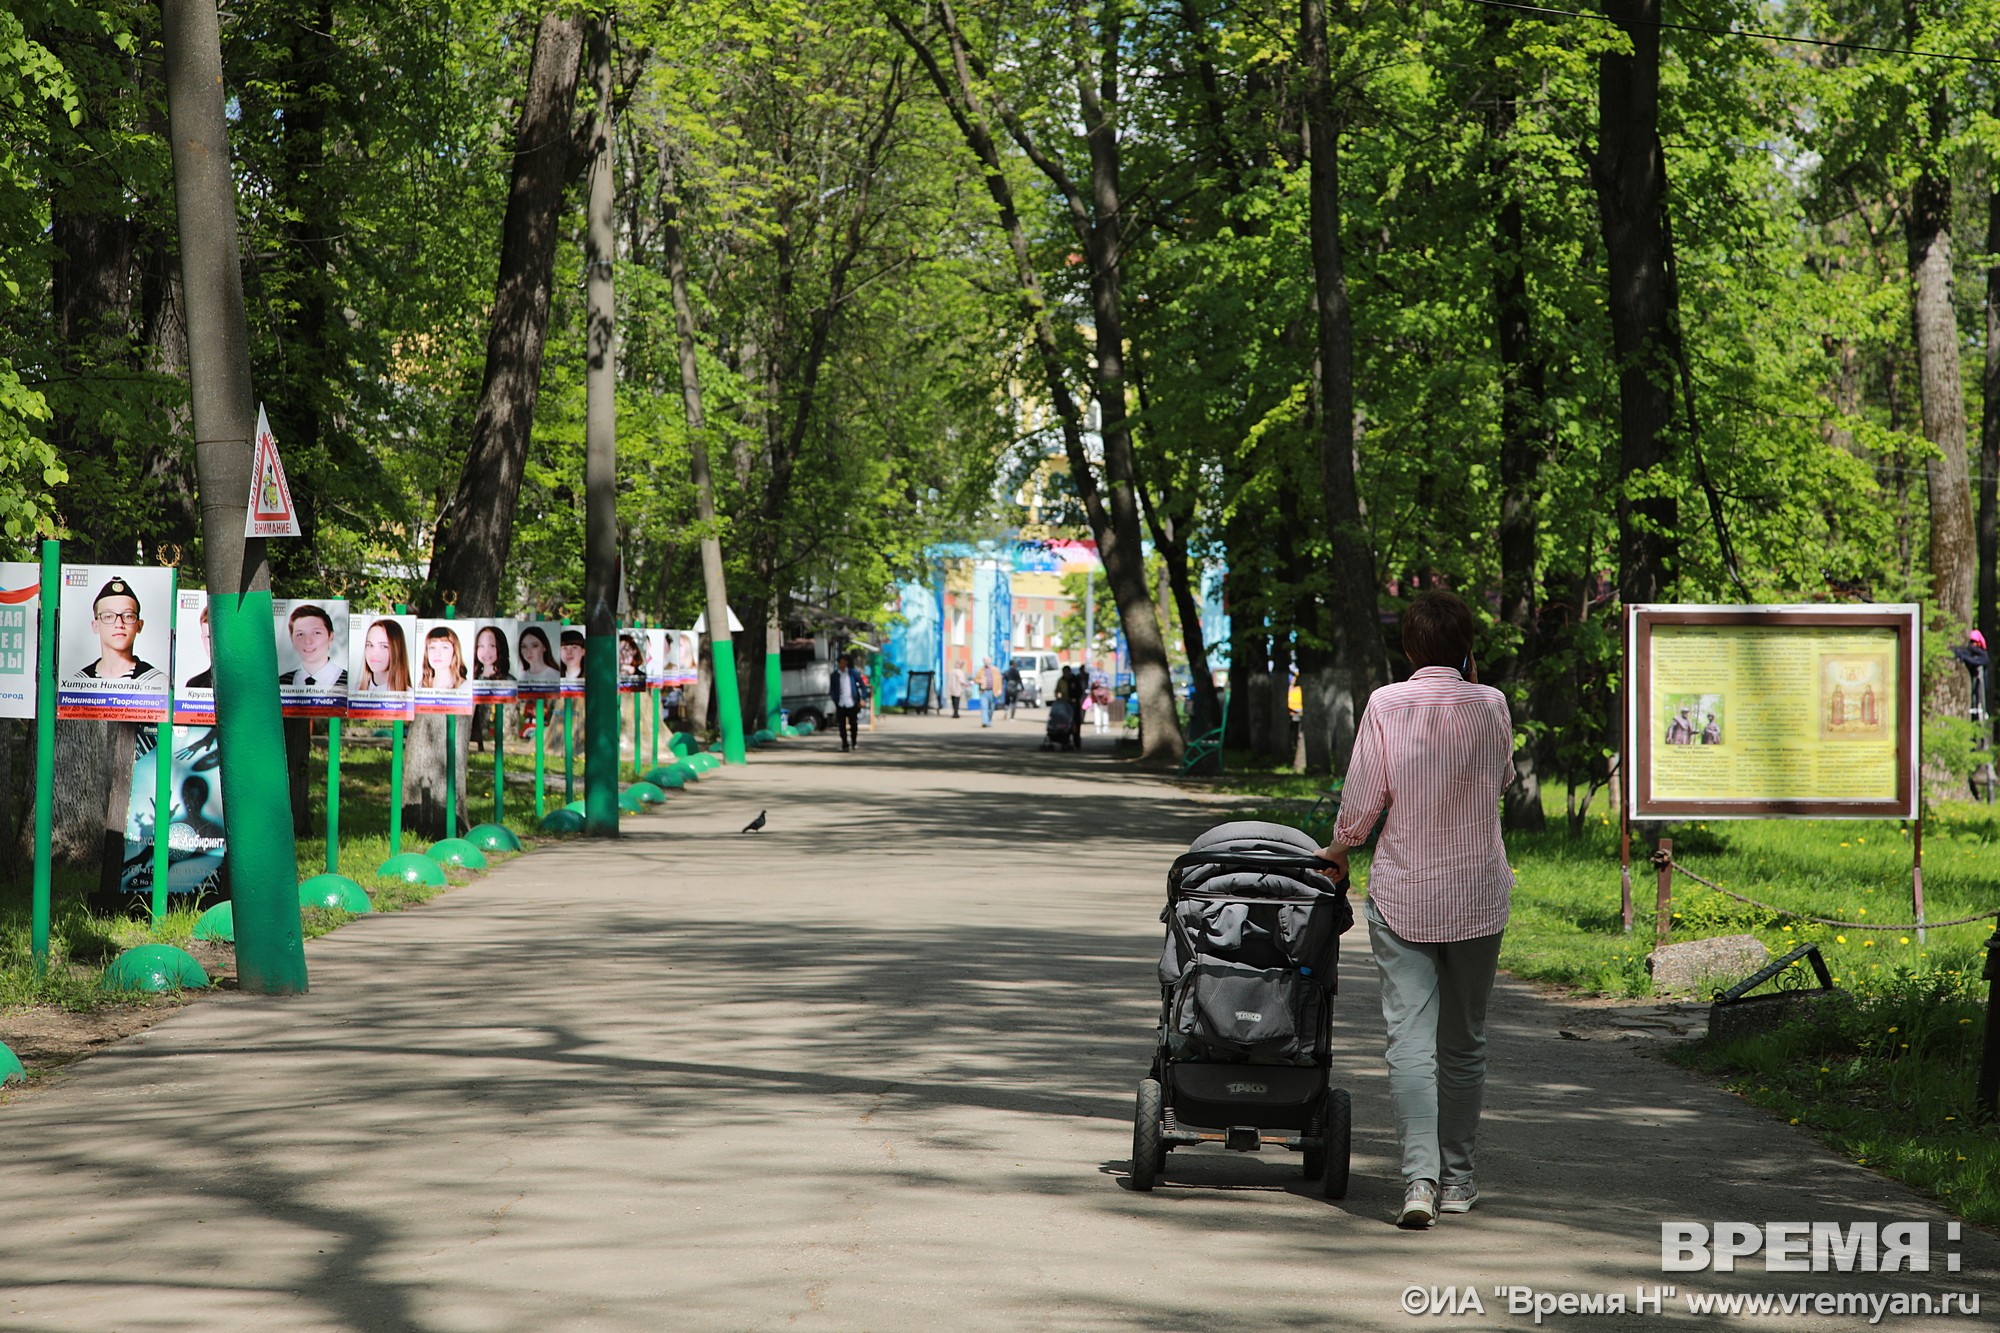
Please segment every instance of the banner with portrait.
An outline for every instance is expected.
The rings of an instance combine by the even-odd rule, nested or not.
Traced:
[[[156,722],[166,718],[173,631],[172,572],[166,568],[96,565],[63,565],[58,620],[58,718]]]
[[[477,622],[472,620],[421,619],[417,622],[418,652],[416,663],[416,710],[417,714],[470,716],[474,705],[469,636]]]
[[[668,684],[687,686],[697,683],[699,672],[700,635],[694,630],[674,629],[667,631],[670,637],[670,650],[668,662]]]
[[[281,703],[285,717],[345,717],[350,680],[348,649],[349,608],[346,599],[277,599],[273,602]]]
[[[473,621],[471,662],[474,701],[484,704],[510,704],[518,698],[519,686],[516,665],[520,622],[507,618],[482,618]]]
[[[417,619],[412,616],[351,612],[348,619],[348,660],[351,666],[346,715],[353,720],[387,722],[414,719],[415,683],[413,670],[417,640]]]
[[[617,632],[617,680],[619,693],[642,693],[647,689],[646,654],[646,631],[642,628],[624,628]]]
[[[668,685],[669,630],[651,627],[644,631],[646,638],[645,666],[648,689],[662,689]]]
[[[559,631],[560,692],[563,697],[580,698],[585,694],[584,666],[585,648],[585,635],[580,627],[565,625]]]
[[[176,726],[214,726],[215,715],[211,626],[207,592],[197,589],[179,589],[176,593],[176,629],[175,633],[173,715]]]
[[[30,719],[36,716],[39,663],[40,566],[29,562],[0,562],[0,718]]]
[[[168,866],[169,893],[210,893],[220,891],[226,839],[218,739],[213,726],[173,731],[174,747],[169,755]],[[156,766],[161,760],[157,727],[143,727],[136,736],[119,877],[119,890],[134,894],[150,894],[154,875],[153,843],[158,826]]]
[[[519,697],[525,701],[554,699],[561,690],[562,661],[559,649],[563,627],[559,621],[520,621],[516,641],[517,677]]]

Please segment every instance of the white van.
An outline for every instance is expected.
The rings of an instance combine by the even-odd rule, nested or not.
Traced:
[[[1022,702],[1042,707],[1054,697],[1056,685],[1060,678],[1062,663],[1056,653],[1040,650],[1014,652],[1010,661],[1019,669],[1026,687]]]

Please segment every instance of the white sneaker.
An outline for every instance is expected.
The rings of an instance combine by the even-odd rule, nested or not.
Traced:
[[[1431,1180],[1420,1180],[1408,1184],[1397,1225],[1404,1229],[1428,1229],[1432,1224],[1438,1212],[1438,1185]]]
[[[1480,1196],[1474,1183],[1469,1179],[1462,1183],[1444,1186],[1441,1193],[1439,1211],[1445,1214],[1461,1214],[1469,1212],[1477,1202]]]

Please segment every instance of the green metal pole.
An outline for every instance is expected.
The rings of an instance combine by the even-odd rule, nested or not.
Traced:
[[[544,700],[536,699],[534,706],[534,747],[535,813],[538,826],[545,813],[545,756],[546,750],[544,726],[545,714]]]
[[[642,771],[643,751],[643,742],[642,727],[643,723],[642,704],[644,690],[633,693],[633,745],[634,755],[633,776],[635,781],[639,779]]]
[[[389,819],[390,856],[400,855],[402,849],[402,816],[404,801],[404,771],[405,721],[399,718],[392,725],[391,783]],[[407,615],[407,604],[397,603],[394,607],[397,616]]]
[[[619,796],[621,712],[617,695],[617,636],[616,632],[587,634],[585,649],[586,713],[584,728],[585,830],[589,836],[617,836],[619,831]]]
[[[446,720],[445,793],[445,837],[454,838],[458,836],[456,822],[456,716],[448,714]],[[444,609],[444,618],[450,620],[455,618],[455,606],[448,604]]]
[[[504,820],[504,754],[505,718],[503,705],[496,703],[492,707],[494,746],[494,806],[493,823],[500,824]]]
[[[390,856],[401,854],[404,783],[404,767],[405,723],[401,718],[392,723],[391,786],[391,801],[389,813]]]
[[[171,768],[173,733],[172,651],[170,646],[164,673],[168,686],[164,719],[156,727],[154,760],[155,766],[155,799],[153,833],[152,919],[156,930],[167,909],[172,793]],[[167,607],[169,642],[171,646],[177,604],[178,570],[170,568]]]
[[[648,690],[647,695],[651,718],[651,756],[650,767],[655,768],[659,767],[659,742],[661,726],[661,714],[662,710],[660,692],[655,690]]]
[[[53,775],[57,696],[55,668],[60,569],[60,543],[51,540],[42,542],[38,596],[39,612],[34,875],[32,895],[31,949],[36,977],[46,975],[49,951],[51,898]]]
[[[328,874],[338,873],[339,853],[340,761],[342,733],[342,721],[339,717],[328,718],[327,814],[325,866]]]
[[[563,727],[565,796],[566,804],[574,800],[573,707],[573,698],[564,698]]]

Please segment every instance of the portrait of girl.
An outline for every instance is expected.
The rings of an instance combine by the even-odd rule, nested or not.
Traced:
[[[467,679],[461,647],[456,632],[445,626],[435,626],[425,635],[424,662],[420,684],[423,689],[456,690],[462,688]]]

